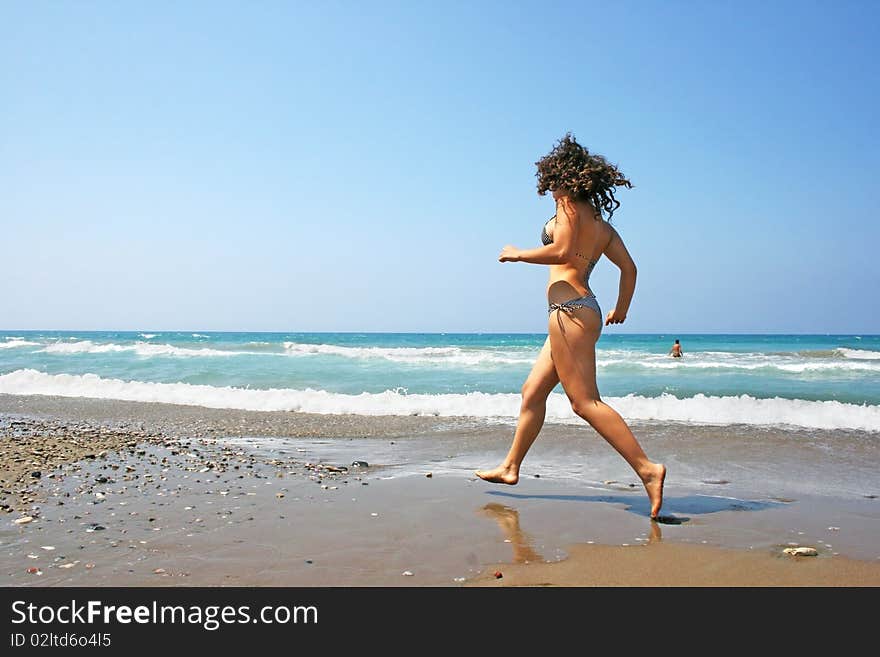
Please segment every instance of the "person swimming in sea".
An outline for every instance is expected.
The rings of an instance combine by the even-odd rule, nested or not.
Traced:
[[[672,357],[679,358],[683,356],[679,339],[676,339],[674,344],[668,353],[672,355]]]

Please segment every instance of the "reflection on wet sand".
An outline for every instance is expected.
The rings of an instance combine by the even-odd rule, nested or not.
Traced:
[[[526,563],[545,560],[540,554],[533,549],[531,537],[520,528],[519,513],[517,509],[497,503],[488,503],[477,511],[490,518],[494,519],[504,534],[506,541],[510,543],[513,549],[513,563]],[[646,540],[646,544],[656,544],[662,542],[662,531],[659,522],[649,521],[650,534]]]
[[[526,563],[544,560],[542,556],[534,550],[531,544],[531,537],[520,529],[519,513],[516,509],[497,503],[488,503],[478,511],[495,520],[513,549],[513,563]]]
[[[662,534],[659,522],[654,521],[649,523],[650,527],[650,535],[647,541],[648,544],[656,543],[660,543],[662,540]]]

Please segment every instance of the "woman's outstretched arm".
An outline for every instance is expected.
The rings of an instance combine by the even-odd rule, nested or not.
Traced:
[[[622,323],[626,318],[635,289],[637,274],[637,268],[622,239],[615,229],[611,226],[612,236],[604,252],[605,256],[620,268],[620,277],[618,297],[615,308],[607,314],[606,324]]]

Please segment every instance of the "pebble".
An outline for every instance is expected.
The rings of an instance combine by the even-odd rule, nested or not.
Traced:
[[[30,567],[27,569],[27,573],[40,575],[42,574],[39,568],[34,567]]]
[[[408,570],[407,570],[402,573],[403,576],[412,576],[415,574]]]
[[[500,571],[495,571],[494,573],[494,577],[497,579],[501,579],[503,576],[502,572]]]
[[[231,500],[218,501],[215,496],[229,494],[229,498],[240,499],[258,493],[246,492],[240,484],[234,486],[235,476],[239,479],[254,477],[266,483],[273,473],[258,469],[265,460],[262,456],[253,457],[246,452],[222,452],[224,457],[206,441],[188,441],[175,435],[176,443],[156,441],[157,436],[143,434],[151,446],[146,452],[134,441],[126,442],[126,435],[138,434],[129,427],[100,429],[92,437],[88,432],[90,425],[65,424],[51,430],[60,436],[69,437],[65,444],[80,446],[69,455],[76,458],[111,459],[82,464],[73,461],[59,465],[44,459],[31,465],[29,459],[24,463],[40,470],[40,478],[30,478],[30,472],[23,463],[19,481],[9,484],[4,481],[7,495],[15,493],[24,497],[24,503],[14,505],[21,516],[18,520],[8,519],[20,526],[34,521],[35,527],[27,531],[28,535],[35,530],[39,531],[49,523],[46,529],[51,530],[54,521],[67,524],[62,526],[73,543],[54,550],[62,554],[68,549],[75,553],[78,545],[82,560],[74,560],[70,551],[67,557],[53,555],[54,545],[40,545],[39,538],[30,545],[44,551],[33,555],[34,559],[49,563],[48,568],[81,568],[79,576],[85,578],[97,563],[87,562],[89,556],[99,557],[97,550],[103,550],[110,546],[116,547],[116,554],[124,553],[132,561],[145,559],[149,553],[161,551],[135,539],[149,530],[158,531],[155,525],[168,520],[168,513],[162,509],[179,508],[172,500],[180,500],[187,491],[186,481],[216,482],[209,494],[195,504],[188,500],[187,511],[197,509],[205,515],[203,527],[215,521],[215,512],[206,510],[220,508],[203,505],[231,503]],[[305,473],[302,460],[294,462],[293,449],[290,456],[285,456],[273,463],[291,476],[312,475],[314,479],[323,478],[323,482],[329,490],[338,490],[345,484],[358,482],[367,486],[369,462],[355,460],[350,467],[317,463]],[[113,577],[126,571],[117,556],[108,562],[101,556],[103,565],[100,574]],[[160,473],[175,473],[176,469],[190,474],[180,474],[182,485],[168,485],[174,480],[171,474],[166,478]],[[174,564],[169,564],[170,572],[163,568],[151,571],[158,575],[186,576],[176,572]],[[140,504],[136,499],[120,500],[120,498],[149,496],[151,507]],[[32,492],[37,486],[52,497],[48,502]],[[83,537],[75,532],[84,531],[88,533],[108,530],[96,537]],[[185,515],[185,524],[203,521],[193,516]],[[52,512],[64,510],[68,514],[65,519],[49,512],[51,503]],[[126,537],[119,535],[126,533],[125,524],[130,522],[136,523]],[[0,510],[12,515],[13,505],[4,504]],[[162,450],[165,454],[178,455],[176,459],[165,458],[155,450]],[[216,516],[225,520],[228,516],[220,513],[234,513],[225,509]],[[88,520],[100,516],[108,525]],[[136,563],[128,563],[129,573],[135,573]],[[88,449],[94,449],[94,453],[82,454],[89,441]],[[34,504],[45,503],[43,514]],[[424,477],[433,478],[433,472],[423,471]],[[213,462],[205,460],[210,453],[217,460]],[[176,529],[172,524],[161,529],[170,531]],[[217,491],[220,486],[233,488],[227,491]],[[127,504],[140,510],[130,513]],[[172,444],[177,444],[181,449],[169,450]],[[370,517],[378,518],[381,513],[373,512]],[[276,493],[279,499],[285,497],[285,493]],[[163,519],[154,516],[156,512],[162,513]],[[149,520],[150,525],[142,526],[143,520]],[[27,550],[21,550],[18,555],[25,556]],[[306,563],[311,564],[313,559],[306,559]],[[455,581],[466,581],[463,576]],[[57,467],[57,473],[49,472]],[[297,449],[300,453],[309,450]]]
[[[829,526],[828,529],[830,531],[839,531],[840,529],[840,527],[833,526]]]
[[[818,552],[815,548],[809,547],[790,547],[783,550],[786,554],[794,556],[817,556]]]
[[[461,583],[467,580],[463,577],[457,577],[453,579],[455,580],[454,581],[458,583]]]

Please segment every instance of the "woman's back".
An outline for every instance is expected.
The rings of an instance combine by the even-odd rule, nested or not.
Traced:
[[[577,230],[574,236],[575,243],[572,256],[568,262],[550,266],[548,289],[556,284],[568,283],[580,295],[593,295],[589,283],[590,274],[608,245],[613,235],[613,230],[607,222],[598,218],[595,210],[589,203],[577,203]],[[552,243],[557,216],[556,214],[545,225],[542,231],[542,243],[547,244]]]

